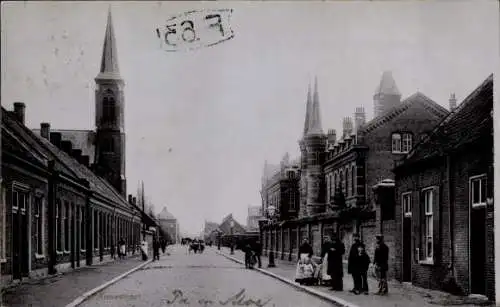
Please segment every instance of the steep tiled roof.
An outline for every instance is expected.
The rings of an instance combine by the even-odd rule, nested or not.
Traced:
[[[400,104],[396,106],[383,115],[376,117],[362,126],[359,130],[363,132],[368,132],[373,130],[381,126],[393,118],[397,116],[407,110],[412,104],[416,103],[420,103],[427,109],[438,116],[443,117],[450,113],[446,109],[435,102],[422,93],[416,91],[416,93],[403,100]]]
[[[35,133],[17,121],[9,112],[2,108],[2,124],[6,125],[16,133],[16,136],[22,137],[24,142],[49,160],[54,160],[56,170],[71,178],[78,179],[85,179],[89,182],[91,190],[96,193],[125,208],[132,208],[125,198],[117,191],[104,179],[98,176],[85,166],[63,151],[58,148],[46,139]]]
[[[224,234],[229,235],[231,231],[230,223],[232,219],[234,221],[233,234],[241,233],[239,234],[241,234],[246,232],[245,228],[240,224],[233,218],[232,214],[230,214],[224,218],[222,223],[219,226],[219,228]]]
[[[51,129],[50,132],[56,132],[61,133],[62,140],[66,140],[71,141],[74,147],[82,150],[82,155],[86,155],[89,156],[89,163],[91,164],[95,162],[95,146],[94,142],[95,140],[95,131],[91,130],[77,130],[55,129]],[[40,129],[32,129],[36,134],[40,135]]]
[[[455,150],[473,142],[482,137],[491,137],[492,132],[493,118],[492,114],[493,106],[493,75],[491,75],[466,98],[458,107],[455,111],[450,114],[423,140],[415,146],[407,156],[404,162],[416,161],[421,160]]]

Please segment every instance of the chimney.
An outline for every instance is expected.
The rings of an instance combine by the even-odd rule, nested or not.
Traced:
[[[456,109],[457,105],[457,101],[455,95],[455,93],[451,93],[449,100],[449,104],[450,112],[452,112]]]
[[[355,127],[356,131],[358,131],[360,127],[364,125],[366,122],[366,117],[364,107],[357,107],[355,110],[354,119],[355,117]]]
[[[41,136],[46,139],[49,140],[50,132],[50,123],[41,123],[40,126],[41,127],[40,132]]]
[[[87,155],[82,155],[80,158],[80,163],[86,166],[87,167],[89,167],[89,156]]]
[[[353,127],[352,123],[352,119],[349,117],[345,117],[343,120],[343,138],[349,138],[352,133]]]
[[[133,204],[133,198],[132,194],[129,194],[128,196],[128,200],[129,204]]]
[[[80,163],[81,163],[82,151],[81,149],[73,149],[71,155],[73,157]]]
[[[334,129],[329,129],[328,132],[327,136],[328,144],[331,145],[335,145],[336,141],[336,130]]]
[[[137,201],[136,197],[133,197],[132,200],[133,204],[136,205],[137,205]]]
[[[61,149],[69,155],[73,154],[72,153],[72,142],[67,140],[63,140],[62,142],[61,140]]]
[[[51,132],[50,135],[50,142],[55,146],[58,148],[62,147],[61,146],[61,142],[62,136],[60,132]]]
[[[25,122],[25,104],[22,102],[14,102],[14,113],[18,121],[22,123],[24,126]]]

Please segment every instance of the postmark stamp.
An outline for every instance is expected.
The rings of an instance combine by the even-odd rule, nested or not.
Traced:
[[[195,50],[201,48],[213,46],[229,40],[234,37],[234,33],[231,27],[230,21],[233,9],[208,9],[206,10],[195,10],[176,15],[168,19],[165,24],[156,28],[156,33],[161,45],[163,49],[170,52]]]

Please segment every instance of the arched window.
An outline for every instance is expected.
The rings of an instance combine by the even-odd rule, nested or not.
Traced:
[[[357,194],[356,181],[356,172],[354,164],[351,169],[352,182],[352,186],[353,190],[352,191],[352,195],[356,195]]]
[[[341,190],[345,195],[345,191],[344,176],[343,171],[340,171],[340,184]]]
[[[103,115],[102,117],[104,121],[113,121],[115,120],[116,112],[116,105],[115,100],[112,96],[108,96],[103,98]]]
[[[347,196],[351,196],[352,192],[351,182],[351,174],[349,168],[346,168],[346,180],[347,192]]]

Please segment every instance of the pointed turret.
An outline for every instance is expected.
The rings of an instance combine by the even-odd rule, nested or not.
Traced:
[[[304,135],[306,135],[309,128],[310,114],[312,107],[311,88],[310,83],[308,86],[307,100],[306,105],[306,113],[304,127]]]
[[[374,117],[381,116],[394,107],[400,104],[401,100],[401,94],[392,75],[392,71],[385,71],[382,76],[379,86],[376,88],[374,96]]]
[[[309,111],[311,112],[308,118],[309,122],[309,126],[308,128],[307,135],[323,135],[323,131],[322,129],[320,112],[318,88],[317,77],[315,77],[314,94],[313,93],[312,109]]]
[[[96,79],[121,79],[119,71],[116,42],[113,26],[112,20],[111,7],[108,10],[107,24],[106,28],[101,61],[100,71]]]

